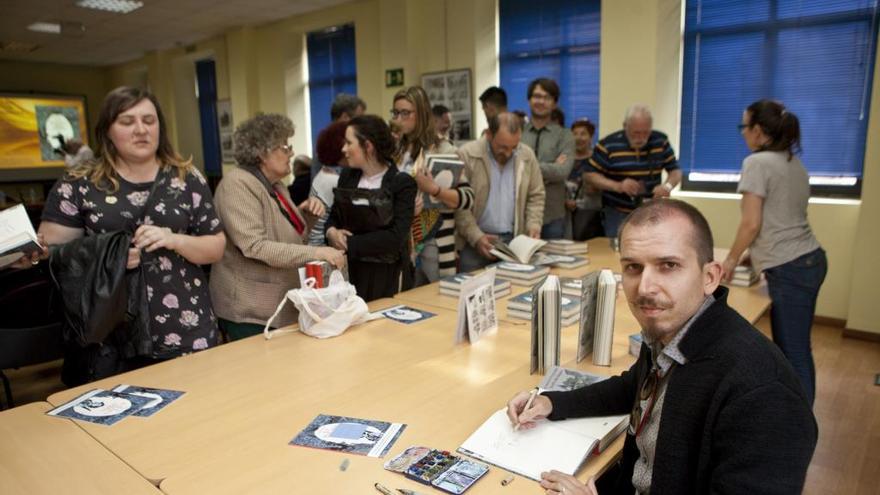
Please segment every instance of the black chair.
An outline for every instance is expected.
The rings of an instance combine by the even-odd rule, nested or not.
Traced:
[[[3,316],[0,322],[0,378],[4,384],[7,407],[14,407],[14,403],[10,383],[3,370],[42,363],[62,358],[64,351],[64,345],[62,333],[61,316],[54,303],[54,288],[44,271],[36,270],[7,270],[0,279],[0,312]]]

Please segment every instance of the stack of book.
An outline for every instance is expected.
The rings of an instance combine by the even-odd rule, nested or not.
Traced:
[[[587,258],[579,256],[555,254],[537,253],[533,260],[535,265],[547,265],[558,268],[567,269],[572,269],[587,265],[589,262]]]
[[[739,265],[735,267],[733,276],[730,282],[730,285],[744,287],[748,287],[755,284],[760,280],[760,276],[752,266],[748,265]]]
[[[575,241],[563,239],[556,239],[554,240],[548,240],[540,249],[541,251],[552,254],[568,255],[587,254],[588,250],[588,246],[586,242],[580,241]]]
[[[507,313],[509,317],[518,319],[531,320],[533,312],[533,299],[532,292],[529,291],[512,298],[507,303]],[[560,313],[562,326],[567,326],[577,322],[580,314],[580,296],[575,296],[563,295],[560,299]]]
[[[583,281],[579,278],[565,277],[560,277],[560,282],[562,293],[567,296],[579,298],[582,296],[582,285]]]
[[[739,258],[741,263],[735,267],[732,279],[729,283],[729,285],[744,287],[748,287],[755,284],[760,280],[760,273],[755,271],[753,267],[749,264],[742,264],[744,260],[748,260],[748,256],[744,255]],[[729,249],[716,247],[713,250],[714,259],[719,262],[723,262],[729,255]]]
[[[497,277],[505,279],[516,285],[531,287],[549,274],[549,267],[545,266],[539,266],[508,262],[504,261],[493,265],[497,271]]]
[[[446,277],[441,279],[439,283],[439,289],[441,294],[455,297],[459,297],[460,293],[461,287],[465,280],[472,278],[472,275],[462,274],[455,275]],[[495,278],[494,285],[494,297],[497,299],[511,293],[511,284],[509,280],[499,278]]]

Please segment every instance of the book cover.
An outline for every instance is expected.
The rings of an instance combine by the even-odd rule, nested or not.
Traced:
[[[560,341],[562,324],[560,307],[561,303],[561,292],[558,279],[555,275],[548,275],[543,282],[535,285],[531,292],[533,302],[532,307],[532,336],[530,374],[538,373],[543,374],[551,366],[560,364]]]
[[[436,184],[444,189],[450,189],[460,184],[465,164],[455,155],[448,155],[430,154],[426,156],[426,166],[433,177]],[[432,196],[426,192],[422,192],[423,204],[423,209],[436,209],[445,208],[445,205],[437,198]]]
[[[408,306],[404,305],[398,305],[385,309],[380,312],[385,318],[405,324],[413,324],[430,318],[436,316],[436,314]]]
[[[462,283],[457,310],[458,316],[454,340],[456,344],[466,341],[473,343],[477,342],[484,333],[496,330],[498,326],[495,303],[494,289],[496,274],[496,270],[491,267],[483,272],[466,280]]]
[[[47,412],[46,415],[68,418],[108,426],[112,425],[125,418],[132,415],[147,404],[154,400],[150,398],[121,392],[109,391],[101,389],[93,389],[67,403]]]
[[[320,414],[288,443],[292,445],[338,451],[340,452],[371,457],[383,457],[388,451],[406,427],[405,424],[354,418],[342,416]]]
[[[112,391],[117,392],[122,392],[133,395],[144,397],[150,400],[146,404],[134,413],[134,416],[144,417],[148,417],[160,411],[184,395],[184,392],[180,391],[135,386],[124,384],[113,387]]]
[[[564,368],[560,366],[552,366],[538,386],[543,391],[568,391],[584,387],[604,380],[609,377],[597,375],[572,369]]]
[[[581,292],[581,311],[578,338],[578,344],[576,358],[576,362],[580,362],[589,354],[593,351],[593,346],[596,321],[598,279],[599,271],[590,272],[580,280]]]

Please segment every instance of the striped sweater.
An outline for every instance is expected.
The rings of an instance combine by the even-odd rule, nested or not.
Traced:
[[[438,249],[438,274],[440,278],[455,274],[457,270],[455,244],[455,220],[454,215],[456,210],[471,210],[474,202],[474,193],[468,182],[467,172],[464,168],[459,184],[452,188],[458,193],[458,206],[454,208],[444,208],[437,210],[424,210],[413,220],[413,238],[415,242],[420,243],[434,239]],[[402,170],[412,174],[424,164],[426,154],[423,150],[415,160],[411,160],[408,154],[404,156],[403,162],[400,166]],[[457,151],[455,147],[447,141],[441,141],[437,146],[427,152],[430,154],[453,154]],[[422,226],[431,223],[431,217],[438,213],[440,217],[436,220],[439,225],[428,232],[422,232]]]
[[[675,155],[666,135],[656,130],[652,131],[646,145],[637,150],[631,147],[624,131],[620,130],[607,136],[598,142],[589,161],[590,169],[618,182],[630,178],[643,183],[646,197],[650,197],[654,187],[660,184],[663,170],[669,172],[680,168]],[[640,202],[640,198],[633,198],[625,194],[611,191],[603,191],[602,196],[604,205],[626,212],[632,211]]]
[[[434,238],[438,248],[438,273],[441,278],[447,276],[456,274],[455,227],[455,221],[454,214],[455,210],[472,210],[474,199],[474,193],[465,176],[459,185],[454,188],[458,193],[459,197],[458,207],[455,209],[443,209],[440,213],[440,226]]]

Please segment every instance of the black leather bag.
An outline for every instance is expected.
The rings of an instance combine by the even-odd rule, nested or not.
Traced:
[[[389,226],[393,219],[393,199],[390,192],[385,189],[334,188],[334,204],[338,209],[342,227],[348,229],[354,234],[359,234],[374,231]]]
[[[78,239],[59,246],[52,251],[50,262],[50,273],[63,302],[66,340],[75,342],[82,346],[104,342],[120,323],[126,321],[129,307],[129,280],[126,268],[131,235],[123,231],[110,233],[98,234]]]

